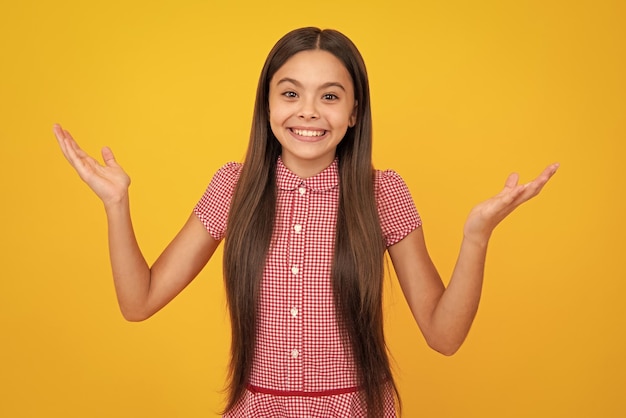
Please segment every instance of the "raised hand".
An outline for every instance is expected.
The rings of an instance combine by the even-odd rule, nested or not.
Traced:
[[[472,209],[469,215],[464,228],[464,233],[466,238],[479,240],[486,243],[494,228],[507,216],[523,203],[539,194],[544,186],[558,169],[559,164],[555,163],[545,168],[539,176],[530,182],[523,184],[518,184],[519,179],[519,175],[515,173],[510,174],[507,179],[503,190],[495,196],[479,204]]]
[[[104,147],[101,152],[104,163],[104,166],[80,148],[68,131],[63,129],[60,125],[55,124],[53,130],[62,151],[65,157],[74,168],[80,177],[96,194],[103,202],[105,206],[117,203],[126,197],[130,183],[130,178],[117,163],[112,152],[108,147]]]

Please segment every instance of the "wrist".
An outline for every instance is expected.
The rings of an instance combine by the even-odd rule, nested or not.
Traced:
[[[113,197],[103,201],[104,207],[107,215],[111,215],[115,213],[119,213],[121,211],[126,211],[129,207],[129,201],[128,194],[127,192],[119,196]]]
[[[463,237],[464,241],[480,247],[482,248],[486,248],[491,236],[492,230],[488,231],[480,231],[482,232],[474,231],[469,231],[465,230]]]

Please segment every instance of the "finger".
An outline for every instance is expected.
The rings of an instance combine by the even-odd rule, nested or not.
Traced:
[[[551,177],[555,174],[559,167],[559,163],[555,163],[546,167],[537,177],[534,181],[545,184]]]
[[[76,154],[76,150],[77,144],[73,140],[67,131],[63,130],[62,138],[62,142],[65,154],[68,159],[71,163],[79,157]]]
[[[102,157],[105,164],[110,167],[119,167],[119,166],[116,161],[114,155],[112,151],[109,147],[103,147],[101,151]]]
[[[513,185],[507,185],[496,197],[502,207],[509,206],[516,206],[519,204],[518,202],[525,191],[524,185],[519,185],[515,184]]]
[[[65,132],[62,128],[60,124],[54,124],[53,127],[53,131],[59,145],[63,154],[64,154],[65,158],[68,159],[67,150],[66,151],[67,146],[65,140]]]
[[[91,158],[78,144],[74,139],[70,132],[66,130],[64,130],[66,141],[69,145],[74,151],[75,154],[80,158]]]
[[[532,181],[523,185],[528,190],[529,198],[536,196],[542,190],[545,185],[556,172],[560,166],[557,162],[546,167],[538,177]]]
[[[64,140],[66,155],[69,161],[76,170],[81,171],[81,169],[89,165],[93,166],[93,163],[98,164],[96,161],[80,148],[69,132],[64,130]]]
[[[56,123],[53,126],[53,131],[57,139],[63,137],[63,130],[60,124]]]
[[[543,182],[545,184],[556,172],[560,166],[560,164],[558,163],[553,163],[544,169],[542,173],[541,173],[539,177]]]

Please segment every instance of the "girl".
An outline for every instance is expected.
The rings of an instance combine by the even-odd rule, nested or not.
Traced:
[[[145,261],[132,231],[128,196],[129,179],[107,147],[102,150],[103,166],[80,149],[69,133],[58,125],[53,128],[63,153],[81,177],[104,203],[108,224],[109,246],[114,281],[121,312],[130,321],[144,320],[163,307],[200,272],[224,237],[224,276],[232,326],[231,361],[225,417],[394,417],[397,394],[384,342],[382,312],[383,256],[387,250],[411,311],[429,346],[446,355],[452,355],[465,339],[477,309],[481,291],[487,244],[494,227],[518,206],[539,193],[559,165],[548,166],[534,181],[519,186],[516,173],[509,176],[501,193],[475,207],[467,217],[460,253],[449,285],[446,289],[426,250],[419,216],[403,180],[394,171],[374,171],[371,162],[372,131],[368,81],[364,62],[354,44],[338,31],[303,28],[288,33],[272,48],[260,75],[248,150],[243,164],[231,163],[220,168],[182,229],[151,267]]]

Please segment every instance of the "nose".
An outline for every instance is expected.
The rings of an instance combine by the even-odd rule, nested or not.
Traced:
[[[299,118],[305,120],[314,120],[319,118],[319,114],[314,102],[314,100],[302,100],[302,105],[299,110],[298,115]]]

